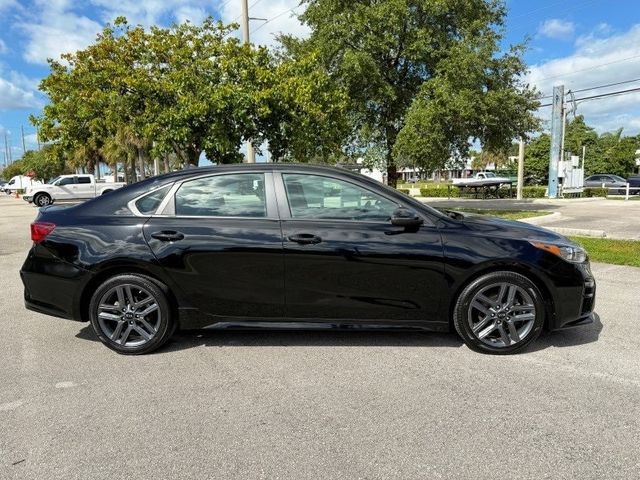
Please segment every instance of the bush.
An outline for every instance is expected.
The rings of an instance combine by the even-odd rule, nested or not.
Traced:
[[[397,188],[398,191],[404,194],[409,195],[410,193],[410,189],[406,188]]]
[[[546,187],[540,186],[524,186],[523,189],[523,198],[545,198]]]
[[[449,194],[449,190],[446,184],[440,187],[432,186],[420,188],[420,192],[421,196],[426,197],[447,197],[450,195],[452,197],[459,197],[460,192],[457,187],[452,187]]]
[[[607,188],[595,187],[588,187],[584,189],[583,193],[585,197],[607,197],[608,193],[608,189]]]

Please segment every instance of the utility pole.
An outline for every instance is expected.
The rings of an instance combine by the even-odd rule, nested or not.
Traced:
[[[250,44],[249,31],[249,21],[248,0],[241,0],[242,4],[242,22],[243,44]],[[255,163],[255,153],[251,139],[247,143],[247,152],[246,159],[247,163]]]
[[[4,133],[5,153],[7,161],[7,164],[11,163],[11,157],[7,134],[6,129]]]
[[[551,122],[551,144],[548,181],[548,194],[549,198],[557,198],[558,194],[558,165],[561,158],[561,147],[563,124],[562,126],[564,103],[564,85],[554,86],[553,91],[552,117]]]
[[[26,153],[25,139],[24,132],[24,128],[21,124],[21,135],[22,139],[23,153]]]
[[[39,129],[37,125],[36,128],[36,138],[38,149],[39,152],[41,149],[39,135]]]
[[[525,145],[524,140],[521,136],[519,143],[519,155],[518,159],[517,180],[517,200],[521,200],[523,193],[524,169],[524,155]]]

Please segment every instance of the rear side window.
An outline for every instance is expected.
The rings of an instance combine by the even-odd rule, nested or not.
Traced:
[[[91,183],[91,181],[90,177],[82,176],[78,176],[77,179],[79,184],[87,184]]]
[[[135,202],[135,206],[141,214],[149,215],[155,213],[170,189],[170,185],[167,185],[144,196],[140,198]]]
[[[243,173],[239,174],[217,175],[184,182],[175,194],[175,214],[179,216],[206,216],[229,217],[266,217],[266,206],[264,184],[264,173]]]

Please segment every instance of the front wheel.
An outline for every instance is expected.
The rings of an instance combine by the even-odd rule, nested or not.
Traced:
[[[43,207],[51,204],[52,200],[51,196],[45,193],[38,193],[40,194],[36,194],[33,200],[34,204],[40,207]]]
[[[482,353],[501,354],[514,353],[523,349],[534,341],[540,334],[543,328],[545,313],[542,297],[535,284],[526,277],[515,272],[501,271],[484,275],[470,283],[459,295],[454,310],[454,327],[469,348]]]
[[[97,289],[92,297],[89,308],[91,324],[98,338],[108,347],[122,354],[141,354],[148,353],[162,346],[169,338],[175,329],[175,324],[169,303],[163,290],[152,280],[141,275],[125,275],[115,276],[107,280]]]

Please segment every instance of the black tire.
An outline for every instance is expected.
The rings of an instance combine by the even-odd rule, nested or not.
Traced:
[[[106,189],[108,190],[104,190],[101,194],[102,195],[104,195],[113,191],[110,189]]]
[[[493,354],[512,354],[524,349],[537,339],[543,329],[545,316],[545,305],[540,292],[534,283],[523,275],[508,271],[499,271],[486,274],[476,279],[464,288],[457,299],[453,312],[453,321],[455,329],[468,347],[477,352]],[[508,297],[512,290],[513,285],[514,297],[511,301],[511,307],[507,308],[508,302],[504,303],[497,299]],[[484,295],[485,292],[496,292],[495,298],[491,295]],[[508,285],[507,292],[503,294],[502,285]],[[483,299],[490,300],[498,305],[491,305]],[[527,309],[530,304],[533,308]],[[487,313],[481,312],[483,308]],[[483,339],[478,338],[484,334]]]
[[[53,204],[52,203],[52,199],[50,195],[46,193],[37,193],[33,199],[33,203],[37,206],[42,207]]]
[[[171,337],[177,325],[171,306],[166,294],[166,287],[158,282],[140,274],[121,274],[110,278],[100,285],[93,294],[89,307],[90,322],[97,337],[109,348],[121,354],[135,355],[146,354],[159,348]],[[139,319],[138,317],[155,304],[157,309]],[[120,298],[124,298],[125,307],[121,309]],[[143,301],[148,298],[152,298],[154,303]],[[133,303],[127,299],[133,297]]]

